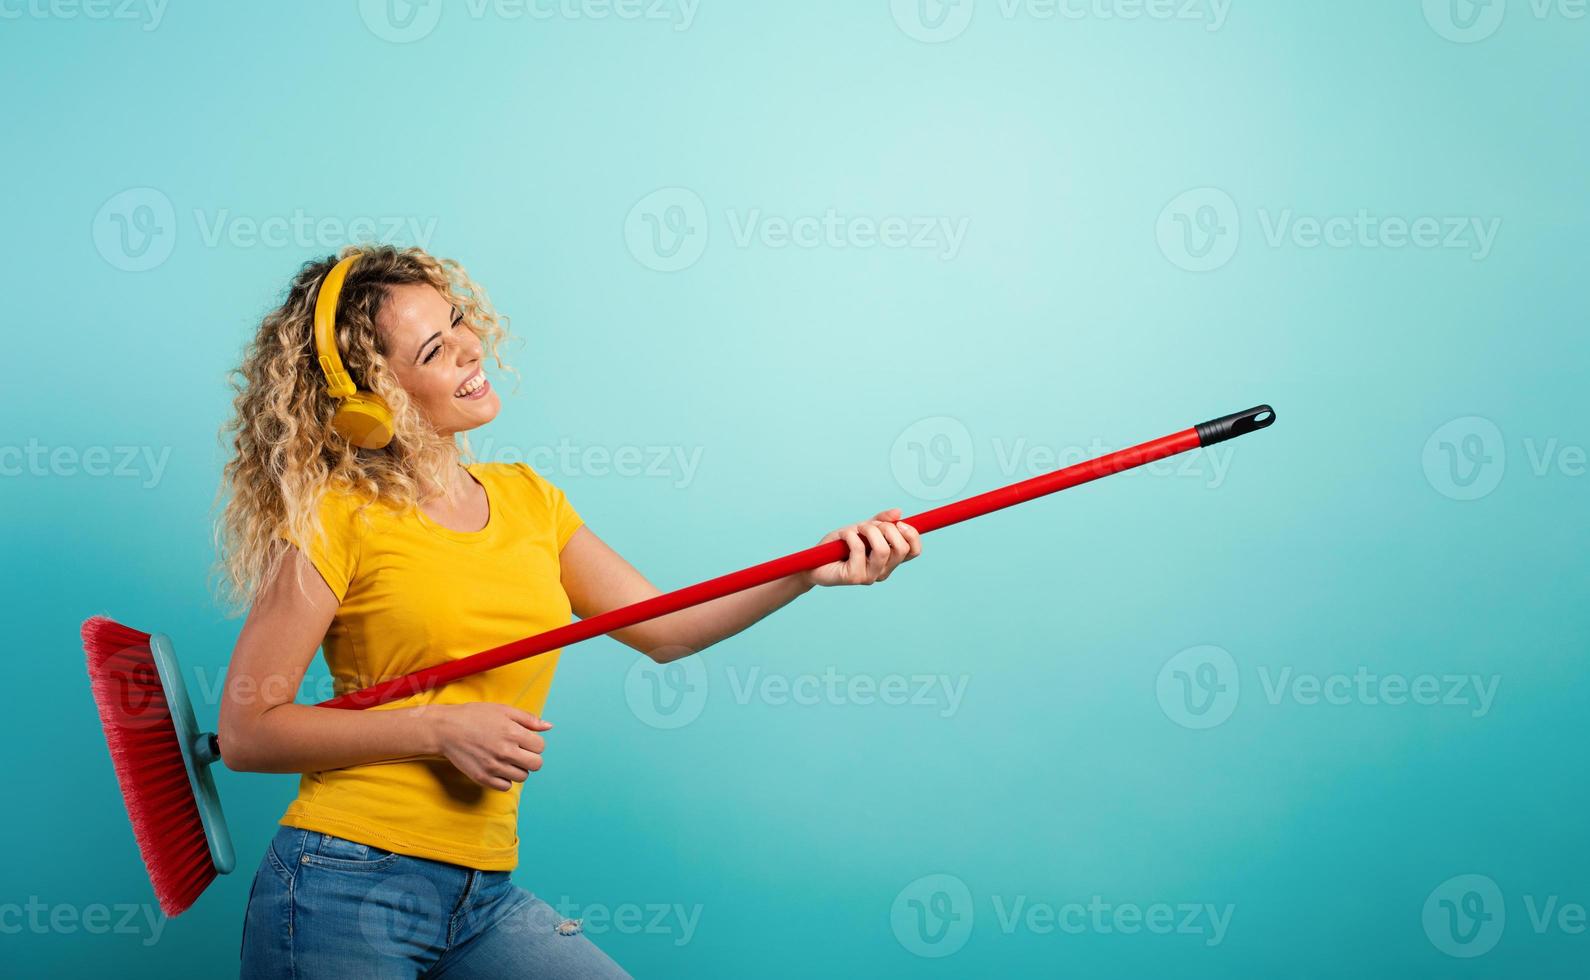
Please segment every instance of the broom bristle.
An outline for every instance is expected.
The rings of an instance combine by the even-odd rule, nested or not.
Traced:
[[[162,911],[171,918],[186,910],[217,875],[182,755],[171,712],[149,645],[150,635],[96,615],[83,623],[82,637],[93,694],[137,844]]]

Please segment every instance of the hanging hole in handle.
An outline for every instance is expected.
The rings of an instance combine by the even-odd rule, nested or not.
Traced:
[[[1200,441],[1200,445],[1209,446],[1271,425],[1275,419],[1275,411],[1268,405],[1260,405],[1249,409],[1203,423],[1195,427]]]
[[[1254,431],[1268,426],[1275,421],[1275,413],[1269,405],[1259,405],[1244,412],[1239,413],[1232,418],[1231,437]]]

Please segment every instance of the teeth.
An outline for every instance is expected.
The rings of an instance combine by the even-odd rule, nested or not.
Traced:
[[[455,397],[461,397],[474,392],[484,385],[486,380],[483,374],[476,374],[456,391]]]

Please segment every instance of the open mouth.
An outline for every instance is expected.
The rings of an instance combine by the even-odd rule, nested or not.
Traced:
[[[455,392],[454,397],[465,399],[477,399],[483,396],[490,388],[489,383],[482,372],[478,371],[467,379]]]

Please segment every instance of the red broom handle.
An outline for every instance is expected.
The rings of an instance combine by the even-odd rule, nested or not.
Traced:
[[[445,662],[321,702],[321,708],[362,709],[422,693],[447,683],[753,587],[846,558],[849,552],[846,541],[838,539],[793,553],[459,659]],[[1268,426],[1275,420],[1274,412],[1266,405],[1217,419],[1163,437],[922,512],[902,520],[923,534],[1043,496]]]

